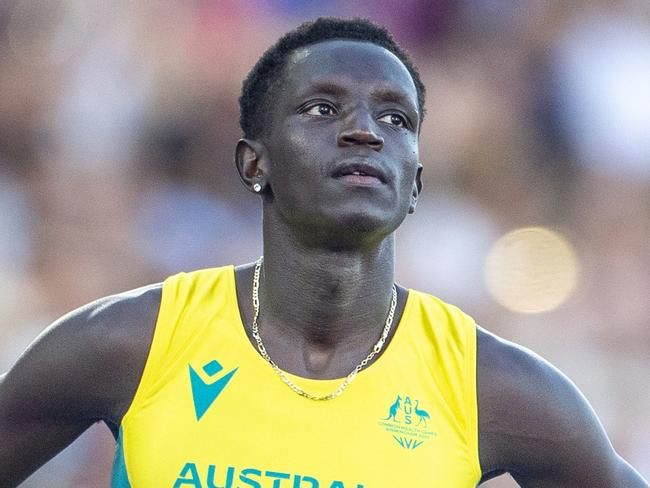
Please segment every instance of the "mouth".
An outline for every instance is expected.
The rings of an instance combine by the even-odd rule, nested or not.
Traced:
[[[387,183],[387,178],[383,171],[376,166],[365,162],[347,162],[338,166],[334,172],[333,177],[350,184],[361,186],[375,186]]]

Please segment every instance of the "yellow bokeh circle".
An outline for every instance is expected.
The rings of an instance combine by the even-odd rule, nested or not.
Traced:
[[[568,240],[557,232],[541,227],[528,227],[511,231],[499,239],[493,246],[487,257],[485,267],[485,280],[488,289],[497,302],[510,310],[523,313],[540,313],[554,309],[566,301],[576,286],[578,274],[578,264],[574,250]]]

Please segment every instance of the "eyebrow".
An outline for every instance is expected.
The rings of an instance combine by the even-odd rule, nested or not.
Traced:
[[[397,91],[391,88],[379,88],[372,93],[372,97],[377,100],[383,102],[392,102],[407,106],[412,110],[419,116],[419,111],[417,105],[413,103],[410,99],[405,93],[401,91]]]
[[[347,90],[340,85],[332,81],[326,80],[318,81],[311,85],[300,95],[305,96],[310,95],[316,93],[320,93],[327,94],[335,96],[341,96],[346,94]]]

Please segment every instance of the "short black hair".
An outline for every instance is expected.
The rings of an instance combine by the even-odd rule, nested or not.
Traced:
[[[334,39],[351,40],[373,43],[386,49],[399,58],[410,74],[416,87],[420,120],[424,115],[425,89],[418,71],[407,54],[395,41],[390,33],[383,27],[361,18],[347,19],[331,17],[321,17],[313,21],[306,22],[284,35],[261,56],[244,81],[239,101],[240,109],[240,126],[246,138],[257,139],[263,134],[264,118],[273,87],[281,78],[286,61],[290,54],[298,48]]]

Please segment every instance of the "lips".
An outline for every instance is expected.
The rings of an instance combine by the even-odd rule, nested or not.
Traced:
[[[333,177],[347,182],[364,186],[375,185],[387,182],[387,177],[385,173],[379,166],[366,161],[346,161],[338,164],[333,173]]]

